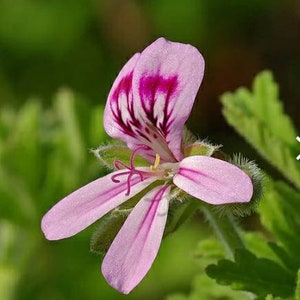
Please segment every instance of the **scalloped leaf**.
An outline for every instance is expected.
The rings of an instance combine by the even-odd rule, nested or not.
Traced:
[[[278,86],[274,81],[271,72],[267,71],[263,71],[255,77],[251,93],[247,88],[240,88],[233,93],[226,93],[221,96],[221,100],[224,106],[223,113],[228,123],[254,147],[269,163],[275,167],[291,182],[300,189],[300,165],[296,158],[299,153],[296,137],[296,131],[288,115],[283,112],[283,107],[278,95]]]
[[[300,259],[299,255],[300,243],[300,237],[299,233],[300,229],[300,218],[299,214],[300,208],[300,193],[295,190],[283,182],[275,182],[269,179],[268,181],[268,185],[265,191],[264,197],[259,206],[258,210],[260,214],[261,221],[264,226],[274,237],[278,239],[285,248],[293,261],[294,267],[300,267]]]
[[[258,258],[251,252],[245,249],[237,249],[235,253],[235,261],[225,260],[220,260],[217,265],[211,265],[206,268],[206,272],[211,278],[216,279],[217,283],[224,285],[229,285],[236,290],[242,290],[252,292],[261,297],[265,297],[269,294],[281,297],[288,297],[293,295],[295,287],[295,278],[287,271],[277,263],[267,258]]]

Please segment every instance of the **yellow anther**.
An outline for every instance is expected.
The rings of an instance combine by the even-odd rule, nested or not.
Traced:
[[[157,168],[160,162],[160,158],[159,154],[156,153],[156,157],[155,160],[154,165],[152,165],[150,166],[150,170],[153,171]]]

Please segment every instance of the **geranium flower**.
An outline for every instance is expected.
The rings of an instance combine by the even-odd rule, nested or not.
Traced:
[[[133,209],[111,245],[102,263],[102,272],[108,283],[120,292],[127,294],[141,281],[150,268],[158,252],[166,223],[171,195],[177,189],[208,203],[215,205],[250,201],[253,191],[252,182],[246,173],[234,165],[222,160],[208,156],[196,155],[184,158],[182,137],[184,125],[191,111],[195,97],[203,77],[204,61],[197,49],[190,45],[170,42],[161,37],[140,53],[135,54],[121,70],[109,94],[104,114],[104,128],[111,137],[125,142],[132,151],[129,165],[119,160],[114,161],[116,171],[92,182],[70,194],[55,205],[42,219],[42,229],[47,239],[56,240],[70,237],[81,231],[109,212],[151,185],[152,189],[143,196]],[[133,158],[138,154],[149,162],[149,166],[136,167]]]

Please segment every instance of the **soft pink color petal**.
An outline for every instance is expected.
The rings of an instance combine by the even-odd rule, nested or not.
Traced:
[[[134,208],[114,240],[105,257],[102,266],[102,272],[108,283],[113,287],[124,294],[128,294],[144,277],[150,268],[157,254],[162,238],[166,222],[168,211],[168,207],[170,195],[170,186],[160,186],[155,188],[150,192],[144,196]]]
[[[180,162],[178,171],[173,180],[174,184],[189,194],[208,203],[217,205],[221,204],[246,202],[250,202],[253,192],[253,186],[250,178],[246,173],[234,165],[219,159],[205,156],[192,156],[184,159]]]
[[[143,120],[141,120],[136,109],[134,102],[132,90],[132,78],[134,69],[139,59],[140,55],[138,52],[127,62],[118,75],[112,87],[108,97],[104,113],[104,127],[108,135],[113,138],[121,140],[129,144],[143,144],[143,142],[139,140],[140,136],[138,132],[143,125]]]
[[[203,77],[204,69],[204,59],[197,49],[191,45],[167,41],[163,38],[159,38],[142,52],[136,65],[133,74],[132,84],[134,104],[137,109],[144,124],[141,130],[143,134],[145,144],[150,146],[153,150],[161,156],[161,160],[166,162],[179,161],[182,159],[181,142],[183,127],[191,111],[195,98]]]
[[[114,183],[111,179],[113,175],[121,173],[123,171],[118,171],[107,175],[92,182],[75,191],[63,199],[49,210],[42,220],[41,226],[45,236],[49,240],[56,240],[66,238],[74,235],[89,226],[108,212],[124,202],[145,188],[150,184],[155,181],[155,177],[148,178],[141,182],[138,175],[132,177],[130,181],[131,183],[131,191],[129,196],[125,196],[127,189],[127,178],[120,177],[120,183]]]
[[[145,49],[141,54],[137,53],[127,62],[117,77],[109,94],[104,114],[104,126],[107,133],[112,137],[124,141],[132,151],[142,145],[147,145],[146,149],[141,149],[139,153],[153,163],[157,152],[160,156],[162,162],[173,162],[178,161],[182,158],[181,147],[181,137],[183,127],[191,111],[196,94],[203,77],[204,67],[204,61],[197,49],[190,45],[172,42],[160,38]]]

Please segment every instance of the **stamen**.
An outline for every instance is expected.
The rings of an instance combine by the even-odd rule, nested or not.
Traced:
[[[160,158],[159,154],[156,153],[156,156],[155,161],[153,167],[151,164],[150,169],[152,171],[153,171],[157,168],[160,162]]]

